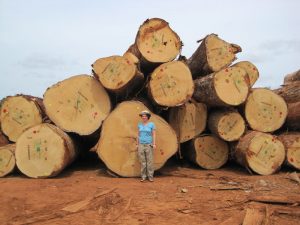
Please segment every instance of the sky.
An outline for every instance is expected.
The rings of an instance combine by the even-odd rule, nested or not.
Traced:
[[[50,86],[73,75],[84,74],[91,74],[91,65],[96,59],[113,55],[122,55],[134,41],[139,26],[148,18],[157,17],[162,18],[169,22],[170,26],[180,37],[184,44],[182,55],[190,57],[199,45],[195,42],[211,33],[216,33],[221,38],[231,43],[239,44],[244,49],[242,53],[237,54],[237,61],[248,60],[256,65],[260,73],[260,77],[255,86],[276,88],[282,84],[284,75],[300,69],[300,0],[246,0],[242,1],[226,0],[135,0],[111,0],[107,1],[91,0],[0,0],[0,98],[21,93],[42,97],[46,89]]]

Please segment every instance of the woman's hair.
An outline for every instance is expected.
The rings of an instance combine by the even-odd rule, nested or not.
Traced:
[[[151,117],[151,115],[149,114],[142,114],[141,117],[144,115],[146,115],[149,120]]]

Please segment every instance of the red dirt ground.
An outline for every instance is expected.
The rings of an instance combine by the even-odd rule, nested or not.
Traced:
[[[0,225],[7,225],[27,224],[60,225],[70,224],[74,225],[123,224],[129,225],[142,224],[146,225],[157,224],[186,224],[190,225],[197,224],[209,225],[226,224],[231,225],[242,224],[247,209],[258,208],[262,213],[264,219],[262,223],[251,223],[255,224],[299,224],[300,214],[299,200],[300,196],[299,183],[286,178],[286,174],[292,170],[284,170],[272,176],[251,175],[244,169],[234,165],[228,165],[218,170],[205,170],[186,164],[176,165],[173,158],[163,169],[156,173],[155,182],[148,182],[142,183],[136,178],[118,178],[108,175],[105,167],[94,160],[84,163],[76,164],[69,168],[57,177],[50,179],[29,179],[17,173],[8,177],[0,179],[0,191],[1,195],[0,208]],[[260,203],[252,197],[263,196],[285,198],[293,201],[286,203]],[[76,203],[81,206],[71,212],[61,209]]]

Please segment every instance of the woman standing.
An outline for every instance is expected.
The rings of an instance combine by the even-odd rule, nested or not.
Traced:
[[[153,176],[154,172],[153,163],[153,152],[156,148],[156,134],[155,129],[156,131],[155,125],[153,122],[149,122],[149,120],[151,116],[150,112],[146,111],[142,111],[139,115],[140,116],[142,120],[138,125],[138,135],[137,142],[138,150],[138,154],[141,165],[141,182],[145,181],[148,176],[149,181],[153,183]]]

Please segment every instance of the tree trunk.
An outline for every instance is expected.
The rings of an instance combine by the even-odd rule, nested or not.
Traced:
[[[286,102],[291,103],[296,102],[300,102],[300,81],[296,81],[294,82],[288,83],[284,85],[283,84],[281,88],[274,90],[275,94],[276,93],[285,99]]]
[[[2,132],[0,129],[0,147],[3,146],[7,145],[8,143],[9,145],[9,140],[7,138]]]
[[[128,53],[127,56],[113,56],[109,57],[101,58],[95,61],[92,66],[94,75],[106,89],[110,91],[120,97],[124,99],[128,98],[128,96],[138,90],[143,83],[144,79],[143,74],[139,71],[135,61]]]
[[[245,110],[245,116],[248,123],[253,130],[264,132],[272,132],[280,128],[284,123],[288,113],[287,109],[287,105],[282,97],[281,97],[270,90],[262,88],[256,88],[258,89],[253,89],[248,98],[246,102],[244,112]]]
[[[300,132],[294,132],[296,133],[291,133],[283,134],[279,135],[279,139],[283,144],[285,146],[286,154],[286,163],[290,166],[296,169],[300,170]]]
[[[8,138],[11,142],[16,142],[18,138],[23,132],[25,130],[32,126],[42,123],[45,118],[46,118],[44,112],[43,107],[42,100],[36,97],[25,95],[18,95],[14,96],[10,96],[5,98],[2,102],[0,112],[1,127],[2,131]]]
[[[77,152],[74,144],[71,138],[67,134],[57,127],[53,125],[44,123],[30,128],[23,133],[19,138],[16,144],[16,151],[15,153],[17,166],[22,173],[29,177],[36,178],[42,178],[53,177],[57,175],[67,166],[74,161],[75,157],[77,156]]]
[[[216,72],[227,67],[236,59],[235,54],[242,51],[241,47],[235,44],[230,44],[225,41],[221,39],[215,34],[209,34],[203,39],[197,42],[201,42],[201,43],[197,50],[193,54],[187,61],[192,73],[194,78]]]
[[[46,90],[44,94],[44,103],[46,110],[48,116],[58,127],[67,132],[73,132],[82,135],[91,135],[99,129],[103,121],[107,116],[111,109],[111,105],[109,97],[106,91],[96,79],[87,75],[77,75],[57,83]]]
[[[14,151],[15,153],[15,144],[10,144],[0,147],[0,177],[3,177],[13,172],[15,168],[16,164],[15,156]]]
[[[295,130],[299,130],[300,132],[300,101],[298,102],[292,103],[288,103],[288,114],[286,119],[286,123],[285,124],[288,129]]]
[[[185,145],[184,154],[187,158],[201,167],[205,169],[217,169],[223,166],[227,162],[229,153],[229,148],[226,142],[212,135],[204,135],[195,138],[189,142]]]
[[[242,61],[237,63],[236,63],[231,67],[239,67],[244,69],[247,73],[249,77],[250,85],[251,88],[255,83],[259,77],[259,72],[256,66],[250,62],[248,61]]]
[[[175,61],[171,62],[165,63],[155,69],[151,75],[148,87],[148,94],[150,98],[157,105],[168,107],[178,106],[183,104],[189,100],[190,100],[193,94],[194,90],[194,84],[192,78],[191,73],[187,65],[180,61]]]
[[[293,82],[300,81],[300,70],[294,72],[290,74],[289,74],[284,77],[284,84],[292,83]]]
[[[206,127],[207,113],[207,108],[205,104],[196,102],[194,101],[190,101],[181,106],[177,107],[170,108],[169,114],[168,116],[168,120],[171,126],[172,126],[176,133],[180,143],[182,143],[192,139],[203,132]]]
[[[211,132],[220,138],[226,141],[235,141],[239,139],[244,133],[246,129],[246,125],[244,120],[242,116],[236,111],[231,109],[218,109],[220,110],[215,110],[210,113],[209,115],[208,126]]]
[[[182,47],[182,44],[178,35],[170,28],[168,23],[165,20],[157,18],[153,18],[151,19],[147,19],[139,28],[138,32],[136,36],[135,43],[126,51],[135,55],[139,59],[141,66],[142,72],[149,72],[153,70],[157,66],[162,63],[170,62],[176,58],[180,52]]]
[[[246,99],[248,95],[249,89],[249,78],[245,70],[241,68],[235,67],[230,67],[232,68],[227,68],[220,71],[198,79],[194,81],[195,87],[195,91],[193,96],[197,101],[205,103],[211,106],[236,106],[242,104]]]
[[[284,146],[281,141],[278,140],[278,138],[270,134],[260,132],[256,131],[251,131],[242,137],[241,137],[238,143],[235,148],[235,160],[241,165],[261,175],[269,175],[274,173],[279,170],[285,158],[285,151]]]
[[[149,110],[141,102],[135,101],[124,101],[115,108],[103,123],[101,134],[97,148],[98,155],[110,170],[123,177],[133,177],[140,176],[140,163],[138,159],[136,141],[138,133],[137,125],[140,120],[139,113],[143,110]],[[157,147],[154,151],[154,164],[155,170],[160,169],[172,155],[176,153],[178,146],[176,135],[172,127],[160,117],[154,114],[152,114],[150,121],[154,122],[156,129],[156,143]]]

